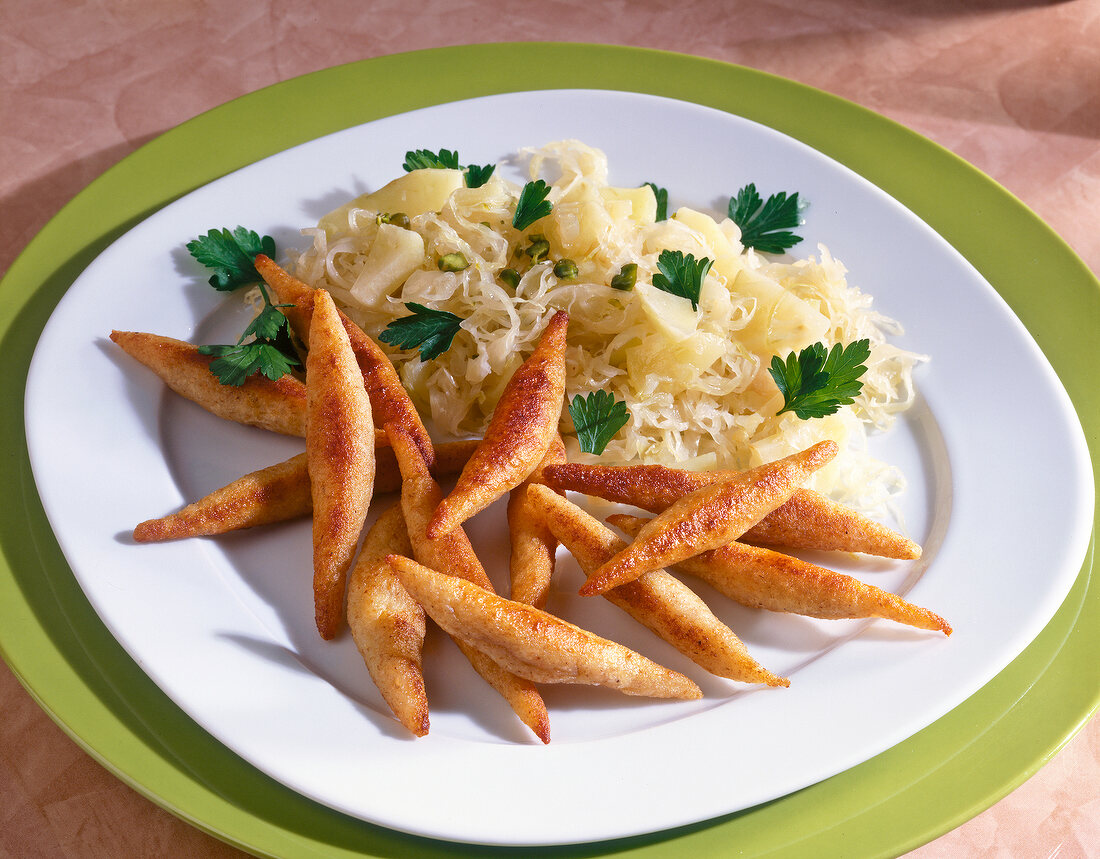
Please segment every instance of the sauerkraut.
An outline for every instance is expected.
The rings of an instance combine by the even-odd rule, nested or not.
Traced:
[[[871,297],[848,283],[845,268],[820,245],[817,256],[790,261],[767,258],[741,246],[739,227],[727,218],[683,207],[659,222],[653,189],[611,187],[605,153],[572,139],[524,152],[530,176],[549,182],[552,211],[523,232],[511,227],[521,186],[495,175],[480,188],[466,188],[459,170],[418,170],[327,215],[316,228],[304,230],[312,245],[291,256],[290,267],[303,281],[329,290],[345,312],[375,338],[413,302],[456,314],[464,321],[449,350],[425,363],[417,352],[383,344],[423,416],[441,438],[483,433],[504,384],[533,348],[550,316],[560,308],[570,312],[567,398],[603,388],[625,402],[631,418],[598,459],[604,463],[654,462],[689,468],[746,468],[781,457],[828,437],[840,443],[842,454],[814,477],[812,486],[864,511],[880,513],[905,483],[898,470],[872,458],[867,450],[867,432],[886,429],[913,401],[912,368],[922,358],[886,342],[901,326],[871,309]],[[855,403],[828,417],[804,421],[789,413],[776,416],[784,401],[767,369],[771,359],[820,341],[828,346],[866,338],[872,344],[862,391]],[[662,249],[712,259],[696,311],[689,300],[656,289],[650,282]],[[572,460],[593,459],[579,450],[568,411],[564,409],[561,428]],[[630,263],[637,264],[636,285],[628,292],[611,287],[612,279]],[[470,264],[462,271],[440,271],[439,258],[460,252]],[[538,238],[549,242],[549,255],[534,261],[524,253]],[[560,258],[576,263],[577,276],[563,280],[553,273]],[[522,273],[516,287],[499,276],[508,267]],[[397,211],[408,216],[408,224],[386,223]]]

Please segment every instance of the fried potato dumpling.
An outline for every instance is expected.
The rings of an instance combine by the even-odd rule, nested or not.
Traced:
[[[716,617],[699,596],[675,577],[661,569],[644,574],[632,581],[604,592],[603,597],[620,608],[707,671],[715,675],[740,682],[765,684],[771,686],[788,686],[790,681],[765,669],[752,657],[739,637]],[[531,486],[529,492],[533,511],[570,552],[584,573],[590,573],[627,545],[609,529],[577,505],[544,486]]]
[[[349,577],[347,599],[347,618],[352,636],[373,680],[397,719],[415,736],[425,736],[429,730],[429,711],[421,665],[426,622],[423,610],[404,588],[384,559],[391,553],[408,554],[411,549],[399,501],[395,502],[380,515],[368,530],[361,550]]]
[[[921,547],[883,525],[813,490],[800,488],[782,505],[746,532],[740,541],[764,546],[862,553],[896,559],[915,559],[921,556]],[[612,466],[582,463],[549,464],[541,473],[542,482],[559,491],[574,491],[658,513],[687,494],[711,483],[728,479],[739,473],[734,471],[694,472],[660,465]]]
[[[540,463],[557,434],[564,398],[566,372],[565,353],[568,313],[559,310],[551,319],[534,351],[510,378],[499,399],[485,433],[485,438],[463,470],[453,490],[438,506],[428,526],[429,536],[438,536],[454,528],[518,485],[530,475]]]
[[[594,571],[580,591],[581,595],[592,595],[634,579],[643,572],[664,567],[683,559],[734,540],[787,500],[810,475],[835,457],[839,446],[833,441],[822,441],[805,450],[772,463],[768,463],[724,481],[707,485],[683,497],[647,523],[639,532],[632,543]]]
[[[698,577],[731,599],[745,606],[826,619],[880,617],[913,627],[951,634],[951,626],[942,618],[930,611],[907,602],[900,597],[854,578],[766,548],[747,545],[735,541],[679,562],[674,568]],[[614,514],[607,520],[631,535],[638,533],[645,523],[645,519],[625,514]]]
[[[347,335],[371,401],[373,420],[380,429],[390,423],[400,424],[412,435],[426,462],[432,466],[434,453],[430,437],[419,416],[392,363],[376,342],[343,313],[338,311],[338,315]],[[289,274],[266,255],[259,254],[254,261],[255,267],[275,294],[283,312],[296,335],[308,346],[313,303],[316,290]]]
[[[559,435],[555,437],[542,462],[529,478],[511,491],[506,511],[510,543],[510,598],[542,609],[546,599],[555,567],[555,558],[558,542],[546,524],[545,520],[533,510],[529,494],[532,485],[540,480],[542,470],[547,464],[565,462],[566,454],[564,443]]]
[[[309,515],[313,509],[306,453],[302,453],[283,462],[247,474],[167,516],[144,521],[134,528],[133,536],[136,542],[152,542],[222,534],[251,527],[281,522]],[[387,437],[383,436],[386,446],[380,446],[376,437],[374,495],[400,490],[401,476]],[[459,472],[476,444],[476,440],[438,443],[432,473],[439,478]]]
[[[437,537],[427,536],[427,523],[442,496],[442,490],[432,477],[410,434],[402,426],[392,425],[386,428],[402,474],[401,501],[413,555],[421,564],[428,565],[489,591],[494,589],[463,527],[459,526]],[[549,716],[543,699],[532,683],[509,672],[487,656],[459,638],[456,643],[481,677],[502,696],[520,719],[544,744],[550,740]]]
[[[462,579],[442,574],[400,556],[391,556],[388,561],[407,590],[443,629],[490,657],[511,672],[535,682],[600,685],[633,695],[663,698],[697,699],[703,694],[690,679],[619,644],[593,634],[544,611],[503,598]]]
[[[374,431],[369,398],[335,306],[328,292],[318,291],[310,328],[310,347],[306,360],[306,385],[308,394],[307,457],[313,507],[313,553],[316,626],[323,639],[333,639],[343,622],[346,579],[372,497],[375,472]]]
[[[127,353],[157,374],[169,388],[217,416],[234,422],[257,427],[290,436],[305,437],[307,398],[305,387],[300,380],[290,375],[285,375],[274,381],[259,373],[251,375],[239,386],[225,385],[208,369],[215,356],[200,354],[197,346],[172,338],[141,332],[115,331],[110,334],[111,339]]]

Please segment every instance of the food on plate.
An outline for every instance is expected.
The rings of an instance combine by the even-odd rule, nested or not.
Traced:
[[[200,353],[199,348],[186,342],[155,334],[115,330],[110,336],[124,351],[156,373],[171,389],[219,417],[291,436],[304,436],[306,420],[306,392],[304,384],[292,375],[284,375],[274,381],[261,374],[250,375],[240,386],[225,385],[209,370],[214,357]]]
[[[213,230],[187,245],[195,259],[213,271],[209,284],[226,292],[247,286],[253,318],[234,345],[196,346],[153,335],[115,331],[111,338],[182,394],[223,418],[305,438],[306,453],[245,475],[174,513],[136,526],[137,543],[211,534],[312,515],[314,616],[321,638],[334,639],[345,619],[370,675],[397,719],[417,737],[429,733],[429,704],[421,667],[428,615],[448,633],[473,667],[544,744],[550,740],[549,715],[537,683],[595,684],[650,697],[691,700],[703,695],[696,683],[623,645],[576,626],[555,611],[556,554],[564,546],[586,578],[581,595],[600,594],[710,674],[736,682],[782,687],[791,681],[759,664],[736,632],[668,568],[693,574],[743,605],[822,618],[877,617],[951,634],[947,621],[882,590],[762,546],[856,552],[906,560],[920,557],[920,546],[875,521],[903,484],[900,473],[866,455],[867,430],[884,428],[913,401],[912,367],[923,358],[887,343],[897,324],[876,312],[823,247],[819,259],[768,259],[798,244],[799,195],[762,197],[750,183],[729,199],[727,218],[668,204],[669,192],[648,181],[634,188],[609,185],[604,153],[572,140],[529,151],[529,181],[510,183],[492,165],[460,167],[456,151],[410,150],[402,177],[333,211],[308,231],[314,246],[279,265],[274,240],[244,228]],[[509,561],[486,570],[465,526],[507,495],[507,527],[494,532]],[[652,511],[651,520],[613,512],[608,519],[632,536],[625,542],[565,493],[573,491]],[[497,595],[493,578],[508,575],[511,599]],[[450,493],[437,480],[457,474]]]
[[[510,492],[506,510],[510,551],[509,563],[510,583],[510,599],[540,608],[544,607],[554,572],[558,542],[542,518],[533,511],[530,496],[532,484],[537,484],[546,465],[565,461],[565,446],[559,435],[555,435],[547,452],[539,466],[526,480]]]
[[[284,521],[306,515],[313,509],[306,454],[304,452],[285,461],[247,474],[167,516],[140,522],[132,534],[136,542],[154,542],[220,534],[241,529]]]
[[[307,284],[328,289],[340,305],[389,355],[422,415],[443,437],[484,433],[507,378],[533,349],[546,320],[561,308],[570,311],[566,399],[602,390],[626,405],[630,418],[599,457],[603,463],[657,463],[684,468],[745,470],[831,438],[843,447],[836,460],[807,485],[863,512],[884,515],[905,482],[898,469],[875,460],[864,443],[867,433],[886,428],[913,401],[912,370],[923,358],[890,343],[901,327],[872,307],[872,297],[848,281],[846,269],[821,246],[817,255],[794,259],[764,254],[752,210],[760,195],[738,193],[726,212],[714,214],[675,203],[660,213],[652,184],[613,185],[605,153],[574,139],[522,151],[529,181],[513,182],[498,170],[472,188],[460,167],[413,169],[397,181],[401,192],[367,195],[335,211],[305,233],[311,245],[291,254],[286,268]],[[821,343],[827,350],[865,340],[869,351],[858,396],[832,414],[809,421],[783,409],[784,397],[770,372],[771,362]],[[428,361],[415,349],[387,342],[383,334],[396,320],[408,316],[413,304],[428,309],[452,340]],[[545,194],[531,209],[537,220],[517,219],[522,197],[541,183]],[[568,421],[561,426],[572,462],[596,461],[580,451]],[[387,210],[405,199],[425,201],[430,208]],[[400,245],[386,237],[412,232],[417,238]],[[715,187],[713,196],[737,190]]]
[[[431,467],[434,453],[430,437],[390,361],[375,342],[341,311],[340,318],[363,376],[366,389],[370,398],[373,418],[379,429],[390,423],[400,424],[412,435],[425,460]],[[255,260],[256,270],[275,293],[280,303],[279,307],[298,336],[308,348],[310,319],[312,312],[314,289],[291,276],[266,255],[260,253]]]
[[[306,387],[308,395],[306,446],[313,507],[313,569],[316,622],[319,633],[326,639],[334,638],[343,621],[347,571],[352,563],[373,493],[375,471],[374,434],[370,402],[347,335],[331,297],[324,291],[316,292],[309,334],[310,347],[306,357]]]
[[[678,562],[673,568],[699,577],[728,597],[745,606],[827,619],[878,617],[923,629],[936,630],[951,634],[951,626],[942,618],[928,610],[911,604],[895,595],[846,575],[828,570],[803,560],[761,547],[746,545],[735,541]],[[626,514],[612,514],[607,521],[634,537],[648,520]]]
[[[498,400],[483,440],[462,471],[454,488],[441,502],[428,525],[428,534],[435,537],[452,529],[523,482],[540,463],[558,433],[558,425],[561,418],[565,383],[565,347],[569,318],[566,312],[558,311],[549,321],[534,351],[513,373]]]
[[[583,596],[595,594],[637,578],[641,573],[668,566],[686,558],[738,538],[754,524],[787,500],[809,475],[833,459],[837,451],[836,442],[822,441],[801,452],[736,475],[724,481],[709,484],[684,496],[648,522],[635,537],[633,541],[591,573],[580,592]]]
[[[860,553],[895,559],[918,559],[921,555],[921,546],[884,525],[813,490],[798,488],[791,498],[747,531],[740,541],[759,545],[797,549],[829,550]],[[559,491],[574,491],[659,513],[684,496],[711,483],[729,479],[737,473],[729,470],[691,471],[659,465],[610,466],[595,464],[569,462],[549,465],[541,473],[542,482]]]
[[[352,636],[374,682],[396,717],[415,736],[425,736],[429,730],[429,709],[422,671],[422,650],[426,629],[424,611],[402,586],[385,560],[389,554],[411,554],[411,548],[399,501],[395,502],[377,517],[364,538],[362,547],[349,576],[347,596],[347,619]]]
[[[660,665],[618,643],[600,637],[544,611],[506,599],[465,580],[440,573],[401,556],[390,556],[389,562],[404,586],[444,630],[490,657],[511,672],[539,683],[564,683],[606,686],[626,694],[665,698],[698,699],[702,694],[696,684],[684,675]]]
[[[136,542],[151,542],[221,534],[256,526],[276,523],[309,515],[313,509],[306,453],[301,453],[283,462],[247,474],[166,516],[144,521],[134,528],[133,536]],[[400,490],[401,476],[387,436],[375,437],[375,495]],[[459,473],[479,440],[466,440],[436,444],[432,474],[438,478]]]
[[[388,430],[392,447],[402,474],[401,501],[414,558],[420,563],[467,581],[488,591],[493,591],[493,585],[461,525],[434,538],[427,533],[428,523],[442,496],[442,490],[432,477],[411,436],[403,427],[391,425]],[[541,695],[530,681],[510,673],[496,662],[461,639],[456,639],[456,643],[476,670],[509,704],[517,715],[544,743],[549,742],[549,717]]]
[[[703,600],[680,581],[663,570],[652,570],[632,581],[603,592],[603,597],[626,612],[710,673],[740,682],[765,684],[771,686],[789,686],[789,681],[761,667],[734,632],[715,617]],[[589,574],[627,545],[613,532],[581,508],[544,486],[530,486],[530,503],[552,533],[573,555],[582,571]]]

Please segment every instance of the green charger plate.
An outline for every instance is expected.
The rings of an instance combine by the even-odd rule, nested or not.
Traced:
[[[91,755],[148,798],[201,829],[259,856],[484,856],[510,852],[431,841],[391,832],[333,812],[276,783],[207,735],[162,693],[109,635],[84,597],[53,538],[31,477],[21,411],[27,368],[42,326],[73,280],[112,240],[170,201],[232,170],[296,144],[359,123],[458,99],[527,89],[512,72],[516,68],[538,69],[537,88],[627,90],[692,101],[758,121],[801,140],[860,173],[923,218],[982,273],[1022,319],[1063,381],[1085,427],[1096,475],[1100,440],[1100,337],[1100,285],[1082,261],[1033,213],[985,175],[937,145],[868,110],[800,84],[725,63],[652,50],[576,44],[520,43],[443,48],[367,60],[306,75],[237,99],[172,129],[123,160],[76,196],[27,247],[1,283],[0,346],[4,360],[1,470],[12,503],[0,516],[0,651],[39,704]],[[674,831],[594,845],[523,851],[528,855],[569,856],[619,855],[874,856],[904,853],[959,825],[1003,797],[1041,767],[1087,722],[1100,701],[1100,584],[1093,582],[1093,545],[1064,605],[1036,640],[996,678],[963,704],[910,739],[849,771],[765,805]]]

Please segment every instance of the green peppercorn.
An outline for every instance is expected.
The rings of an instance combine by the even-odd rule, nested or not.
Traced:
[[[524,252],[531,260],[532,264],[536,264],[546,257],[550,249],[550,244],[542,235],[531,236],[531,244],[526,248]]]
[[[405,229],[409,229],[411,225],[411,221],[408,215],[402,212],[394,213],[382,213],[376,216],[376,221],[379,225],[384,224],[390,224]]]
[[[622,266],[619,273],[613,277],[610,284],[613,288],[624,291],[628,291],[632,289],[636,283],[637,273],[637,264],[630,263]]]
[[[575,262],[569,259],[561,259],[554,265],[553,272],[560,279],[569,279],[576,278],[578,274],[578,268]]]
[[[453,272],[461,271],[467,268],[470,264],[465,256],[460,252],[455,252],[442,255],[438,262],[438,266],[439,270]]]

